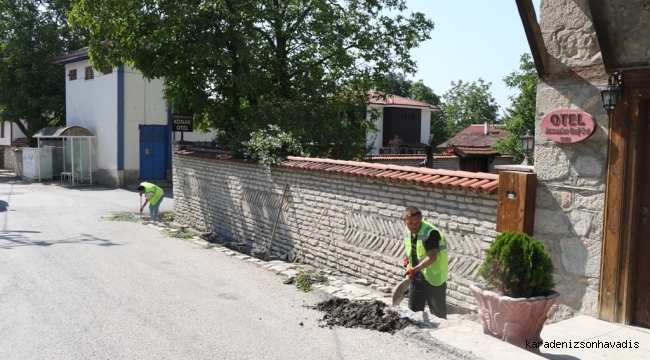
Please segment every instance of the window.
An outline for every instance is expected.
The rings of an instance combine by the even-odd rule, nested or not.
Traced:
[[[113,71],[112,67],[108,67],[104,70],[103,74],[111,74]]]
[[[75,69],[71,69],[68,74],[69,80],[69,81],[76,80],[77,78],[77,70]]]
[[[94,73],[92,67],[86,67],[85,70],[85,80],[94,79]]]
[[[5,122],[1,122],[0,125],[0,137],[3,138],[5,137]]]

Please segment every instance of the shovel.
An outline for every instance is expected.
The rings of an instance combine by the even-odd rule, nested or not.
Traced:
[[[392,298],[393,302],[393,306],[398,306],[402,301],[408,292],[409,290],[410,283],[410,279],[407,277],[395,286],[393,290],[393,294]]]

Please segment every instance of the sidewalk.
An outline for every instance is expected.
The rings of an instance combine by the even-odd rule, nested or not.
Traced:
[[[611,323],[583,315],[545,326],[541,334],[542,340],[546,343],[563,343],[565,348],[541,348],[541,356],[485,334],[476,314],[466,315],[450,314],[447,321],[421,312],[410,315],[420,324],[420,329],[441,343],[448,344],[450,349],[456,348],[461,353],[488,360],[564,360],[587,359],[591,360],[610,359],[650,359],[650,329]],[[340,298],[355,300],[378,300],[392,305],[391,288],[373,286],[367,279],[352,279],[342,276],[334,276],[332,270],[321,270],[328,278],[330,282],[326,285],[315,284],[314,288]],[[214,250],[263,267],[281,276],[294,276],[299,268],[313,268],[312,266],[279,261],[265,262],[224,247],[215,247]],[[604,342],[623,344],[631,345],[633,348],[604,348]],[[210,246],[205,240],[195,237],[193,241],[204,246]],[[398,306],[403,309],[407,309],[407,299]]]

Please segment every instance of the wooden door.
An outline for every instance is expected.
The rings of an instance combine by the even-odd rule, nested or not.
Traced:
[[[641,150],[639,158],[640,163],[639,180],[639,203],[636,216],[638,217],[638,226],[635,236],[632,240],[635,249],[636,263],[634,274],[634,285],[632,309],[632,323],[638,325],[645,327],[650,327],[650,108],[650,100],[643,100],[639,105],[639,134],[641,142]]]

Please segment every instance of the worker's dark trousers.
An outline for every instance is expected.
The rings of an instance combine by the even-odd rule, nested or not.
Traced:
[[[447,317],[446,294],[446,282],[439,286],[432,285],[423,277],[421,273],[418,273],[412,281],[409,290],[409,307],[413,312],[424,311],[425,303],[427,304],[431,313],[432,314],[439,318],[446,319]]]

